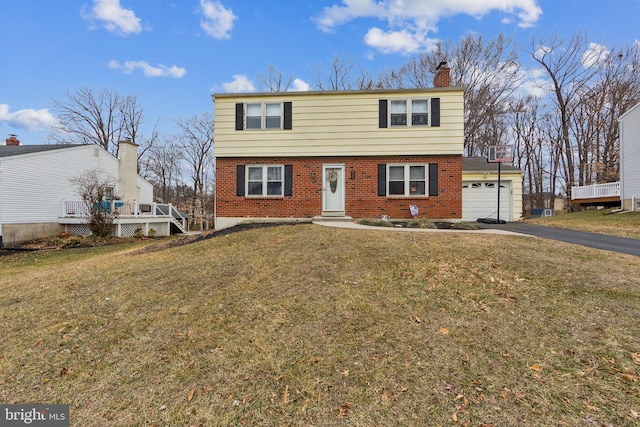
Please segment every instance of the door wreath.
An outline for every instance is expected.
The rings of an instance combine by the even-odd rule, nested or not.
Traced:
[[[335,193],[337,188],[338,174],[337,170],[332,169],[327,171],[327,180],[329,181],[329,185],[332,193]]]

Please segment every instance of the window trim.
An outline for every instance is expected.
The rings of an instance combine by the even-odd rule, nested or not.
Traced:
[[[244,130],[253,130],[257,131],[262,130],[284,130],[284,102],[248,102],[244,104],[245,117],[244,118]],[[279,127],[267,127],[267,105],[278,105],[280,110],[279,121]],[[248,120],[249,116],[248,113],[250,105],[260,105],[261,110],[260,121],[260,127],[248,127]],[[250,116],[253,117],[258,117],[256,116]]]
[[[388,163],[385,168],[386,178],[385,176],[386,196],[388,198],[426,198],[430,197],[429,192],[429,163]],[[390,168],[395,167],[399,167],[402,166],[404,169],[403,174],[404,194],[390,194]],[[424,194],[411,194],[411,181],[417,181],[416,179],[412,180],[410,175],[411,167],[417,167],[415,166],[423,167],[424,171],[424,180],[418,180],[420,181],[424,181]]]
[[[286,175],[285,177],[286,169],[284,164],[247,164],[245,167],[246,169],[244,186],[245,190],[244,196],[248,198],[283,198],[285,195]],[[268,179],[268,168],[280,168],[281,172],[280,177],[281,175],[280,183],[281,181],[280,194],[268,194],[268,183],[270,182]],[[250,168],[262,168],[262,177],[261,181],[262,185],[262,194],[249,194]]]
[[[432,109],[431,102],[433,98],[425,97],[418,97],[416,98],[392,98],[388,100],[387,122],[389,128],[408,128],[415,127],[419,128],[432,127]],[[427,124],[413,124],[413,114],[412,110],[414,101],[427,101]],[[392,111],[391,104],[404,101],[406,109],[406,124],[400,125],[392,123]]]

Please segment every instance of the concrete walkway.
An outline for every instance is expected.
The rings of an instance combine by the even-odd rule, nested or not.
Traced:
[[[489,229],[491,228],[472,230],[448,229],[430,229],[418,228],[396,227],[386,227],[362,225],[357,223],[350,217],[315,217],[312,222],[318,225],[331,227],[342,228],[384,231],[405,232],[417,232],[440,233],[466,233],[489,234],[512,235],[520,235],[525,236],[527,235],[511,231],[498,229]]]

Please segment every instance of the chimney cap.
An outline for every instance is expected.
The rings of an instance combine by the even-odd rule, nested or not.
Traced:
[[[436,70],[440,70],[438,69],[443,68],[445,67],[448,68],[447,65],[448,64],[447,61],[441,61],[437,67],[436,66]]]

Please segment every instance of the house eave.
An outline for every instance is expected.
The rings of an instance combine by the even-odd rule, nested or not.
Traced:
[[[215,103],[216,98],[252,98],[265,97],[288,98],[322,95],[324,96],[339,95],[351,95],[374,94],[378,95],[391,94],[395,96],[405,93],[423,93],[427,94],[431,93],[448,92],[464,92],[464,87],[443,87],[441,88],[386,89],[364,90],[327,91],[299,91],[277,92],[225,93],[215,93],[211,95],[213,102]]]

